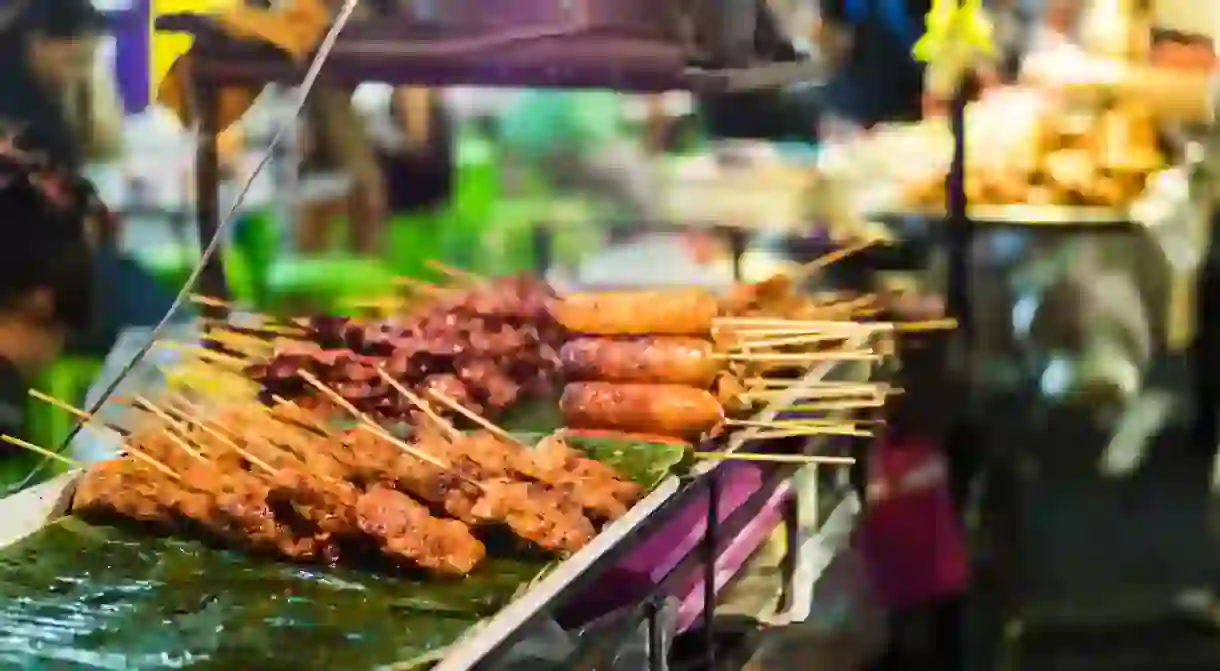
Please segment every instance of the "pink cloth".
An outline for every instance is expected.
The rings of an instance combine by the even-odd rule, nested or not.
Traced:
[[[954,513],[948,482],[946,461],[935,445],[918,441],[889,439],[878,442],[869,456],[868,504],[858,532],[857,542],[871,573],[878,593],[891,608],[903,608],[963,592],[969,583],[969,557],[964,533]]]

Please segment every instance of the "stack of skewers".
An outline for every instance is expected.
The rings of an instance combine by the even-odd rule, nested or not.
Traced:
[[[548,437],[535,446],[525,446],[508,433],[463,408],[486,429],[470,434],[458,432],[424,401],[403,387],[400,392],[432,420],[415,432],[410,443],[396,438],[306,371],[301,376],[358,418],[357,429],[339,432],[318,421],[315,415],[292,403],[232,405],[210,415],[182,396],[160,405],[143,398],[127,401],[148,415],[133,431],[108,426],[124,435],[124,456],[87,467],[77,484],[71,511],[84,517],[132,520],[170,533],[187,532],[219,543],[296,562],[335,563],[367,560],[444,577],[470,574],[488,552],[485,544],[511,537],[517,545],[563,556],[579,550],[594,536],[599,525],[620,517],[642,493],[640,487],[568,445],[560,434]],[[5,435],[3,440],[71,464],[59,454]],[[33,395],[95,423],[95,417],[34,391]]]
[[[736,425],[761,438],[816,433],[867,435],[867,430],[825,415],[881,406],[890,392],[883,384],[817,384],[784,403],[798,402],[799,418],[787,417],[764,426],[741,417],[790,395],[789,388],[816,364],[832,361],[873,362],[892,352],[893,324],[851,320],[872,318],[879,310],[876,296],[806,296],[796,290],[805,276],[868,246],[868,242],[839,250],[789,273],[759,283],[740,285],[723,298],[695,289],[555,295],[543,282],[524,276],[488,279],[441,267],[456,282],[446,287],[412,282],[413,290],[430,298],[425,306],[372,323],[332,317],[315,317],[301,323],[306,332],[297,342],[282,342],[261,355],[247,350],[236,358],[262,387],[264,402],[290,400],[307,408],[331,413],[337,404],[302,377],[302,370],[325,382],[346,404],[381,421],[405,419],[414,426],[426,420],[421,410],[389,385],[390,381],[425,399],[448,398],[460,408],[492,416],[523,398],[548,395],[559,371],[566,383],[560,405],[567,428],[639,434],[693,442]],[[452,419],[460,414],[445,405],[440,411]]]
[[[561,369],[567,382],[560,404],[566,426],[575,429],[643,433],[693,441],[731,426],[765,429],[763,437],[816,433],[867,435],[863,430],[822,419],[790,419],[765,425],[737,418],[788,395],[788,402],[807,400],[796,408],[806,414],[882,406],[889,391],[883,384],[821,383],[794,390],[813,366],[828,362],[876,362],[892,349],[893,324],[848,321],[834,318],[868,308],[874,298],[818,301],[777,290],[776,286],[792,286],[768,281],[723,300],[697,289],[569,294],[556,301],[552,310],[558,323],[577,335],[560,350]],[[787,306],[785,311],[769,312],[767,303]],[[810,319],[794,319],[785,315],[795,313]],[[749,316],[774,313],[786,316]]]
[[[435,391],[481,414],[494,416],[522,400],[549,395],[553,387],[563,335],[545,308],[552,293],[545,284],[526,276],[510,276],[447,288],[431,287],[432,301],[411,312],[369,321],[321,315],[296,321],[292,332],[282,326],[273,339],[214,330],[204,335],[224,350],[194,351],[193,358],[240,370],[258,385],[264,402],[287,398],[309,409],[334,410],[334,404],[299,375],[302,370],[326,382],[348,403],[379,420],[417,424],[424,419],[420,411],[385,382],[378,371],[384,368],[401,384],[427,398]]]

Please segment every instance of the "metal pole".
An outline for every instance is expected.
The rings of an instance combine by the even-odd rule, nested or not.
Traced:
[[[1192,437],[1195,449],[1202,455],[1214,455],[1220,440],[1220,381],[1216,380],[1220,372],[1220,252],[1215,243],[1220,233],[1220,209],[1215,205],[1211,174],[1205,174],[1204,195],[1208,204],[1208,234],[1196,280],[1195,325],[1195,339],[1193,345],[1194,428]],[[1209,155],[1201,169],[1210,172],[1213,168],[1209,163],[1220,159]],[[1215,153],[1210,146],[1207,152]]]
[[[219,191],[220,174],[217,136],[219,132],[219,104],[216,87],[205,76],[196,75],[194,83],[194,95],[200,117],[197,142],[195,172],[197,231],[201,250],[207,247],[220,228],[220,214]],[[230,299],[224,271],[223,249],[209,260],[200,276],[197,292],[224,300]]]
[[[950,125],[954,142],[954,152],[946,182],[947,226],[948,257],[947,264],[947,306],[949,315],[957,319],[963,346],[968,348],[972,340],[973,325],[972,318],[973,311],[969,284],[970,262],[973,234],[973,229],[968,217],[968,205],[965,190],[965,123],[966,92],[963,85],[955,94],[950,110]]]

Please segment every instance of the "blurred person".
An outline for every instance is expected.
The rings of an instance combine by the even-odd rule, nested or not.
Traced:
[[[19,232],[19,244],[0,245],[0,433],[16,436],[25,436],[26,391],[33,376],[56,359],[68,338],[88,334],[93,327],[92,271],[93,246],[90,210],[95,205],[89,185],[75,183],[61,172],[48,169],[7,143],[0,147],[0,212],[4,212],[5,222]],[[2,445],[0,454],[11,455],[11,446]]]
[[[447,109],[437,91],[419,87],[400,87],[392,90],[378,118],[382,123],[370,128],[387,189],[386,209],[393,214],[435,209],[447,203],[452,191],[454,162],[452,121]]]
[[[5,64],[4,76],[0,76],[0,132],[17,133],[19,147],[51,166],[73,182],[89,161],[114,157],[120,148],[121,109],[106,70],[95,61],[98,37],[104,22],[89,0],[9,0],[0,11],[0,63]],[[172,301],[143,268],[119,250],[119,220],[99,207],[90,214],[90,224],[97,237],[93,282],[100,300],[100,316],[105,323],[93,333],[71,333],[71,350],[103,356],[125,326],[155,324],[167,311]]]
[[[931,0],[820,0],[821,22],[814,36],[815,42],[834,71],[824,95],[825,105],[833,114],[866,128],[882,122],[916,120],[922,113],[925,66],[913,58],[912,49],[924,31],[924,18],[931,7]]]
[[[525,195],[538,178],[556,192],[587,196],[603,202],[612,203],[623,220],[637,223],[655,220],[659,195],[647,169],[648,153],[644,142],[625,133],[620,95],[611,91],[571,91],[531,90],[520,93],[500,114],[498,125],[506,156],[506,190],[513,195]]]
[[[946,454],[947,439],[965,397],[964,378],[950,370],[951,333],[905,334],[897,343],[901,367],[891,381],[905,392],[890,399],[884,411],[884,432],[858,452],[850,474],[863,507],[853,538],[853,547],[867,570],[869,589],[864,591],[888,612],[887,642],[879,659],[864,667],[874,671],[908,671],[919,669],[958,671],[966,668],[966,610],[970,576],[970,559],[960,512],[969,482],[954,469],[952,454]],[[822,632],[803,632],[798,624],[790,634],[781,629],[764,643],[755,668],[767,671],[807,668],[826,642]],[[885,299],[884,320],[919,321],[944,316],[944,303],[938,296],[911,292],[894,293]],[[841,585],[831,599],[841,598]]]
[[[384,175],[364,120],[356,113],[351,101],[352,91],[341,88],[322,88],[313,93],[306,106],[302,140],[302,173],[338,171],[351,180],[352,187],[347,197],[326,202],[306,204],[297,227],[297,247],[300,252],[317,253],[328,249],[335,220],[346,220],[347,245],[355,253],[372,255],[377,253],[383,227],[388,197]]]
[[[893,383],[905,392],[887,402],[885,432],[870,446],[862,468],[857,471],[865,504],[856,541],[870,569],[875,589],[890,611],[890,645],[875,669],[881,671],[923,668],[952,671],[966,668],[965,608],[970,579],[970,562],[962,520],[971,478],[976,469],[966,462],[978,461],[977,445],[954,446],[950,434],[958,428],[966,390],[963,377],[952,370],[953,337],[951,332],[903,335],[898,342],[899,369]],[[946,306],[938,296],[903,291],[887,299],[885,318],[901,321],[920,321],[942,317]],[[952,446],[974,451],[969,454],[948,452]]]
[[[346,241],[351,251],[365,256],[378,254],[389,215],[436,208],[449,200],[453,168],[451,124],[446,110],[435,92],[415,87],[398,87],[369,114],[360,114],[353,97],[357,92],[342,88],[325,88],[314,92],[306,112],[305,170],[339,170],[351,179],[353,186],[347,198],[307,207],[298,226],[298,250],[317,253],[327,248],[335,219],[347,220]],[[376,0],[361,4],[355,16],[367,22],[394,16],[399,11],[394,0]],[[343,4],[340,0],[327,0],[327,6],[336,13]]]
[[[11,0],[0,12],[0,62],[5,64],[4,76],[0,78],[0,119],[22,128],[21,141],[25,148],[39,152],[60,169],[77,171],[87,159],[114,156],[119,146],[119,124],[122,112],[106,68],[96,67],[95,56],[98,36],[103,26],[102,18],[88,0]]]
[[[378,253],[387,218],[395,215],[435,209],[447,203],[452,191],[453,168],[452,126],[448,112],[436,92],[424,88],[360,87],[351,97],[343,90],[327,90],[309,107],[304,170],[340,170],[354,182],[349,197],[308,207],[299,228],[298,249],[318,253],[327,247],[335,219],[347,220],[346,243],[354,253],[372,255]]]

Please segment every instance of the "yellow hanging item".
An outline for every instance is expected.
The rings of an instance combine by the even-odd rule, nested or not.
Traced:
[[[940,97],[952,96],[966,74],[985,60],[989,60],[996,55],[992,23],[982,5],[982,0],[934,0],[925,20],[926,32],[914,46],[913,55],[917,60],[927,63],[926,88],[930,94]]]

